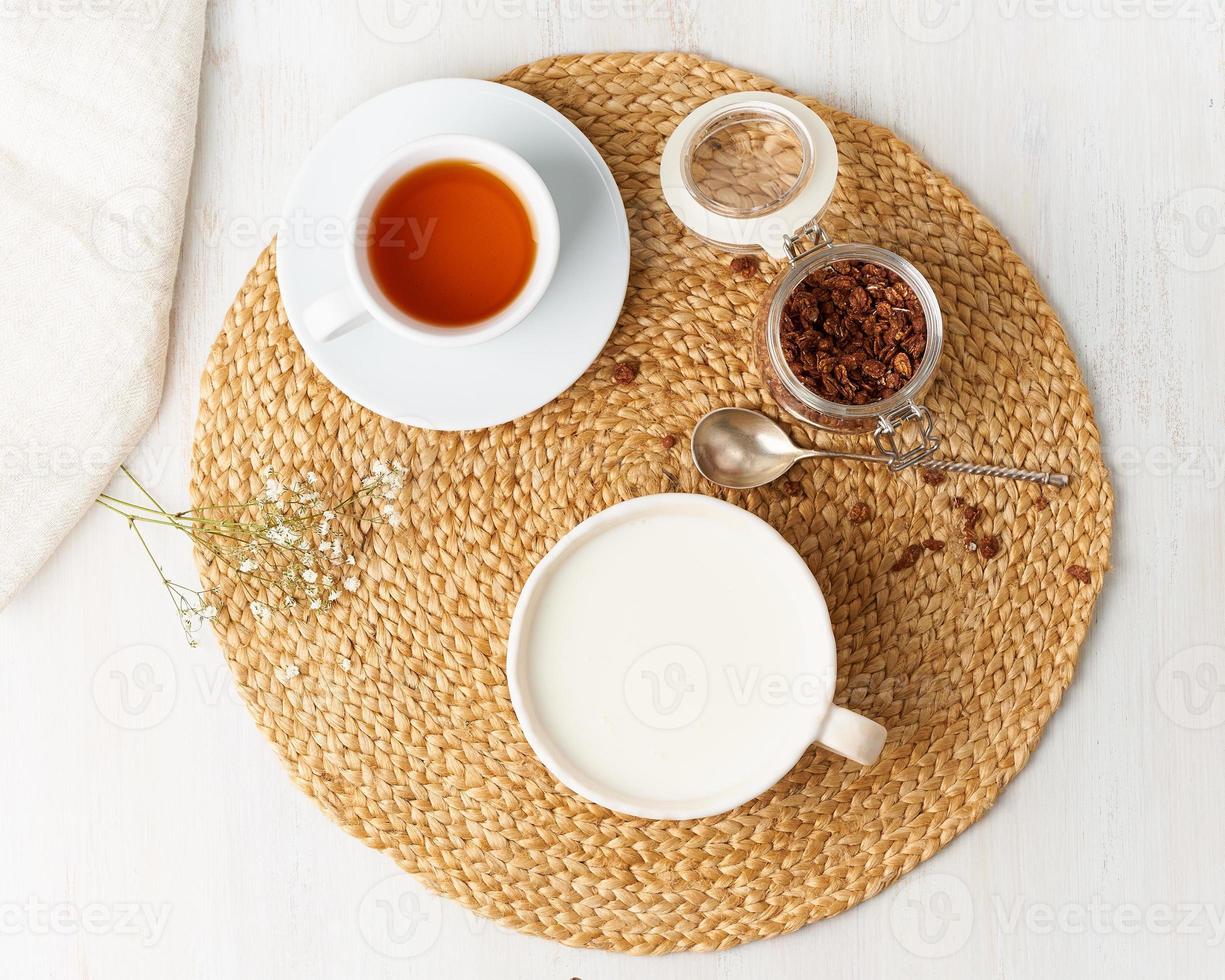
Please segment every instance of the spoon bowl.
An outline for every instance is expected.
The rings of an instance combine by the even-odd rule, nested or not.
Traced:
[[[794,464],[802,453],[777,424],[759,412],[737,408],[722,408],[709,413],[698,422],[692,434],[692,454],[697,469],[707,480],[731,489],[748,489],[764,485],[782,477]]]

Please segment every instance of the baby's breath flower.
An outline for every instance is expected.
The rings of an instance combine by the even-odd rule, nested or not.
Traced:
[[[275,669],[274,673],[279,681],[284,684],[300,675],[300,668],[295,664],[291,663],[282,666]]]
[[[346,657],[342,657],[340,661],[340,665],[343,670],[347,672],[351,669],[351,662],[350,658]]]
[[[260,458],[256,463],[262,487],[254,497],[240,503],[225,503],[177,512],[165,511],[125,467],[122,472],[140,489],[147,503],[135,505],[103,493],[97,502],[123,516],[145,545],[171,598],[190,644],[195,645],[194,633],[218,616],[218,606],[206,599],[207,592],[184,587],[167,580],[139,529],[147,524],[168,525],[186,534],[209,560],[243,576],[236,584],[250,594],[243,596],[254,619],[262,626],[271,625],[276,611],[307,607],[318,612],[327,610],[346,593],[358,592],[360,583],[349,533],[348,518],[398,525],[402,517],[393,501],[402,493],[408,470],[401,464],[376,458],[358,488],[329,500],[321,478],[315,473],[280,475]]]
[[[400,522],[400,516],[396,508],[392,504],[387,504],[382,507],[380,512],[386,523],[393,527],[399,526]]]
[[[277,524],[267,528],[264,535],[272,544],[283,547],[288,547],[293,545],[299,540],[300,535],[291,528],[281,524]]]

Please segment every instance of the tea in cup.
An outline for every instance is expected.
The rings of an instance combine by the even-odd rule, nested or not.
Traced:
[[[354,233],[346,244],[347,284],[313,303],[305,313],[305,327],[320,340],[328,340],[372,319],[423,343],[439,346],[464,346],[484,342],[505,333],[527,317],[546,292],[557,264],[560,236],[556,209],[545,183],[526,161],[503,145],[478,137],[445,134],[405,145],[376,168],[359,193],[348,225]]]

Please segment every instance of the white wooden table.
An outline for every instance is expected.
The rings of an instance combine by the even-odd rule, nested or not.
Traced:
[[[171,500],[183,500],[200,368],[233,295],[271,231],[288,182],[311,144],[351,106],[393,85],[439,75],[489,76],[550,53],[681,48],[748,68],[892,128],[964,188],[1028,260],[1065,323],[1094,395],[1118,492],[1114,564],[1075,682],[1029,766],[981,823],[897,886],[846,914],[782,938],[719,954],[633,960],[515,935],[424,895],[387,860],[343,834],[294,788],[237,698],[213,640],[187,651],[150,570],[113,514],[92,513],[0,620],[0,977],[115,978],[691,977],[840,976],[1219,976],[1225,960],[1225,649],[1225,530],[1220,507],[1225,476],[1225,346],[1220,339],[1225,263],[1225,38],[1222,0],[978,0],[758,4],[684,0],[447,0],[215,1],[210,10],[196,156],[162,412],[133,463]],[[169,565],[190,576],[186,549],[167,540]]]

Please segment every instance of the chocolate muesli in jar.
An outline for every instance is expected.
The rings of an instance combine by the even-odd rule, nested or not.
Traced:
[[[773,93],[732,93],[691,111],[668,140],[661,160],[661,179],[667,203],[689,229],[708,242],[737,255],[761,252],[789,264],[784,274],[771,283],[755,316],[752,339],[757,364],[772,396],[790,415],[823,428],[844,433],[874,432],[879,449],[898,470],[930,457],[939,447],[930,413],[920,405],[941,356],[944,323],[935,294],[922,274],[902,256],[871,244],[833,243],[818,224],[837,183],[837,149],[831,132],[816,113],[796,100]]]

